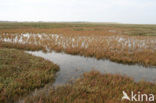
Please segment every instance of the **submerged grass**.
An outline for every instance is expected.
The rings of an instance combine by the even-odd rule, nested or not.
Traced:
[[[62,51],[67,53],[77,55],[75,54],[86,56],[95,57],[98,59],[109,59],[113,61],[121,63],[134,64],[138,63],[139,64],[146,66],[156,66],[156,37],[150,36],[134,36],[111,34],[101,35],[95,34],[89,35],[91,34],[84,34],[81,32],[83,34],[66,34],[69,32],[65,32],[65,34],[46,34],[45,33],[41,34],[1,34],[0,37],[0,46],[8,48],[15,48],[27,50],[42,50],[46,52],[50,52],[50,51],[54,50],[59,52]]]
[[[24,52],[25,51],[21,51],[14,49],[12,49],[0,48],[0,103],[13,103],[16,101],[21,97],[25,96],[29,93],[37,88],[41,88],[42,87],[46,84],[53,81],[54,80],[56,71],[58,71],[59,67],[49,61],[42,59],[43,58],[33,56]]]
[[[146,82],[139,82],[137,83],[135,82],[131,79],[127,77],[118,75],[104,74],[100,74],[100,73],[96,71],[91,71],[93,72],[85,73],[83,77],[77,80],[72,84],[68,84],[64,86],[58,87],[55,89],[53,89],[49,90],[49,94],[47,95],[46,95],[43,93],[41,93],[35,96],[28,97],[26,98],[24,103],[131,103],[130,101],[122,100],[124,101],[121,100],[123,95],[121,91],[125,91],[129,96],[131,92],[132,91],[137,94],[140,91],[141,94],[152,94],[156,96],[156,84],[154,84]],[[149,103],[148,101],[146,102],[145,99],[142,103]],[[135,103],[139,103],[141,102],[137,102]]]

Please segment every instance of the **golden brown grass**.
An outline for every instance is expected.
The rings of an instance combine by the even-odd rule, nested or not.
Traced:
[[[54,50],[59,52],[61,51],[72,54],[77,54],[87,56],[91,56],[95,57],[99,59],[109,59],[113,61],[124,63],[132,64],[137,63],[146,66],[156,66],[156,36],[151,36],[156,34],[156,25],[138,25],[118,24],[114,24],[94,23],[0,23],[0,46],[10,48],[15,48],[27,50],[37,50],[50,51]]]
[[[102,24],[67,24],[31,23],[21,23],[10,24],[6,23],[2,24],[0,22],[0,102],[6,103],[15,101],[21,96],[25,96],[29,93],[36,88],[42,87],[47,83],[54,79],[55,70],[59,69],[57,66],[51,63],[40,58],[32,57],[34,56],[26,54],[22,51],[20,51],[13,49],[1,49],[2,47],[9,48],[15,48],[23,50],[42,50],[46,52],[49,52],[53,50],[60,52],[62,51],[67,53],[95,57],[99,59],[109,59],[116,62],[124,63],[133,64],[137,63],[146,66],[156,66],[156,36],[152,36],[156,34],[156,25],[130,25],[108,24],[110,25]],[[143,93],[151,93],[156,94],[156,88],[155,84],[143,82],[136,83],[131,79],[117,75],[103,75],[97,72],[84,73],[84,77],[78,80],[73,84],[60,87],[50,90],[49,94],[48,96],[42,95],[36,96],[32,98],[27,98],[26,103],[68,103],[115,103],[128,102],[126,101],[121,101],[122,91],[124,90],[129,93],[132,89],[135,92],[139,91]]]
[[[104,31],[102,36],[102,34],[97,34],[97,32],[92,31],[92,34],[82,34],[85,32],[81,31],[76,32],[74,31],[73,30],[73,34],[65,31],[65,33],[59,34],[47,34],[43,33],[39,34],[4,34],[6,33],[0,34],[0,44],[2,47],[15,48],[27,50],[40,50],[47,51],[49,52],[53,50],[57,51],[61,51],[72,54],[77,54],[87,56],[91,56],[95,57],[99,59],[110,59],[110,60],[122,63],[134,64],[136,63],[141,64],[145,66],[156,66],[156,37],[154,36],[131,36],[119,34],[111,34],[113,33],[108,34]],[[74,34],[77,33],[79,34]]]
[[[135,102],[132,102],[124,100],[123,101],[121,100],[122,96],[123,96],[122,91],[124,91],[130,95],[131,91],[132,91],[137,94],[139,91],[143,94],[152,94],[156,96],[156,84],[149,83],[145,82],[141,82],[135,83],[132,79],[118,75],[105,74],[103,75],[96,71],[91,71],[93,72],[85,73],[83,77],[77,80],[72,84],[68,84],[64,86],[58,87],[55,89],[53,89],[49,90],[48,95],[47,95],[43,93],[39,94],[39,95],[27,97],[25,100],[25,103],[133,103]],[[148,103],[150,102],[143,101],[142,103]],[[135,103],[140,103],[138,102]]]
[[[19,99],[21,97],[25,96],[37,88],[41,88],[42,87],[46,84],[53,81],[54,80],[56,71],[58,71],[59,67],[49,61],[43,59],[39,57],[36,57],[26,53],[23,51],[21,51],[13,49],[0,48],[0,103],[13,103]]]

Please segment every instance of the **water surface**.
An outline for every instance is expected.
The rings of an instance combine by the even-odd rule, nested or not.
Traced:
[[[81,76],[84,72],[88,72],[92,70],[97,70],[101,72],[102,73],[106,73],[117,74],[126,75],[132,78],[137,82],[142,80],[152,82],[156,82],[156,68],[154,67],[145,67],[137,65],[131,65],[121,64],[109,61],[110,60],[98,60],[94,58],[89,57],[85,57],[76,55],[69,55],[69,54],[53,52],[49,53],[43,53],[42,51],[38,51],[32,52],[28,51],[28,53],[44,58],[51,61],[56,64],[59,65],[60,69],[60,70],[57,74],[55,83],[53,84],[56,85],[62,85],[68,82]]]

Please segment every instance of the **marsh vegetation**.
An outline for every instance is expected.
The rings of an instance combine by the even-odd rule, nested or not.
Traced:
[[[138,91],[146,93],[156,93],[155,77],[156,55],[156,25],[140,25],[118,24],[92,23],[23,23],[11,22],[13,23],[4,22],[0,24],[0,84],[0,102],[13,102],[17,101],[20,97],[27,97],[23,99],[26,103],[54,103],[52,102],[59,103],[65,102],[70,103],[86,103],[90,102],[101,103],[105,102],[108,103],[121,102],[122,91],[122,90],[126,89],[128,91],[133,90],[136,92]],[[110,74],[102,74],[103,65],[99,66],[101,74],[96,71],[85,73],[83,77],[77,80],[71,84],[69,84],[51,89],[48,93],[46,92],[40,93],[32,98],[31,94],[35,89],[43,87],[54,80],[56,72],[59,67],[51,62],[55,61],[54,56],[52,57],[45,53],[53,53],[54,51],[66,55],[74,55],[85,56],[78,59],[83,61],[85,57],[94,59],[96,61],[94,67],[98,67],[98,59],[103,62],[106,59],[111,61],[109,68],[104,70],[111,71]],[[75,63],[69,61],[68,63],[64,61],[71,57],[65,56],[57,59],[64,60],[62,63],[68,64],[69,70],[74,70],[79,74],[93,70],[92,68],[88,69],[84,69],[84,71],[77,71],[83,68],[74,68]],[[115,71],[121,70],[121,74],[125,72],[123,68],[117,69],[122,66],[118,63],[126,64],[130,64],[136,69],[130,70],[127,69],[132,68],[127,65],[126,71],[130,72],[126,72],[135,80],[123,75],[114,75]],[[65,65],[58,64],[61,62],[56,62],[62,69]],[[139,81],[143,79],[143,82],[136,81],[135,78],[140,77]],[[135,76],[131,76],[132,72],[136,71]],[[117,63],[114,67],[112,61]],[[34,51],[40,51],[36,55]],[[47,56],[52,59],[47,60]],[[40,57],[34,57],[33,55],[40,56]],[[136,68],[142,68],[144,69],[138,69],[138,72]],[[149,78],[152,78],[152,84],[150,80]],[[40,53],[45,55],[37,55]],[[32,53],[34,55],[28,54],[28,53]],[[59,71],[57,75],[59,78]],[[84,62],[87,62],[86,58]],[[122,101],[126,103],[128,101]],[[41,57],[42,57],[46,59],[39,58]],[[137,66],[135,68],[134,64]],[[73,74],[73,72],[68,72]],[[137,65],[141,65],[140,67]]]
[[[49,90],[49,93],[46,93],[49,95],[45,95],[44,92],[38,95],[25,98],[25,103],[69,103],[134,103],[126,100],[122,101],[121,100],[122,96],[123,96],[121,91],[126,91],[128,94],[129,96],[130,92],[128,92],[133,90],[136,94],[139,91],[143,93],[147,93],[147,94],[151,93],[156,94],[156,85],[151,83],[144,82],[140,82],[136,83],[130,78],[117,75],[106,74],[104,75],[96,71],[91,71],[93,72],[85,73],[83,76],[83,77],[77,80],[72,84],[68,84],[63,86],[57,87],[59,88]]]
[[[12,49],[0,48],[0,103],[13,103],[23,96],[25,96],[37,88],[41,88],[42,87],[46,84],[50,82],[53,82],[55,78],[55,74],[59,69],[59,67],[51,62],[42,58],[36,57],[26,53],[24,51],[20,51],[15,49]]]
[[[55,52],[53,51],[49,53],[45,53],[41,51],[27,51],[27,53],[29,53],[35,56],[38,56],[50,61],[54,62],[55,64],[59,65],[60,69],[57,73],[57,75],[54,84],[53,84],[54,86],[63,85],[69,82],[82,76],[84,74],[82,73],[93,71],[91,70],[96,70],[103,74],[108,74],[106,73],[115,74],[119,74],[123,76],[127,76],[134,79],[135,82],[144,81],[155,83],[156,81],[156,75],[155,77],[156,72],[156,68],[154,67],[146,67],[135,64],[137,65],[135,65],[121,64],[107,60],[101,60],[91,57],[87,57],[76,55],[72,55],[64,53],[59,52]]]
[[[86,35],[80,34],[76,34],[78,35],[72,34],[44,34],[46,33],[38,34],[29,34],[31,33],[23,34],[5,34],[7,33],[0,34],[0,38],[1,46],[4,47],[11,48],[15,48],[27,50],[42,50],[46,52],[50,52],[54,50],[58,52],[65,52],[70,54],[87,56],[90,57],[95,57],[98,59],[109,59],[116,62],[131,64],[135,64],[137,63],[146,66],[156,66],[156,37],[154,36],[132,36],[117,34],[110,34],[104,33],[103,35],[98,34],[94,34],[94,30],[91,34],[84,34]]]

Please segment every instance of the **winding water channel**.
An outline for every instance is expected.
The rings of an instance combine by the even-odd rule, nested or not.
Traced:
[[[128,76],[132,78],[137,82],[142,80],[156,83],[156,67],[145,67],[137,65],[131,65],[121,64],[109,61],[110,60],[98,60],[95,58],[79,56],[80,55],[73,55],[62,53],[53,52],[49,53],[44,53],[41,51],[37,51],[33,52],[31,51],[27,51],[27,53],[29,53],[33,55],[38,56],[51,61],[56,64],[59,65],[60,69],[57,73],[56,78],[54,83],[52,85],[51,83],[47,85],[43,88],[36,90],[29,95],[27,96],[32,96],[39,95],[43,93],[45,94],[43,95],[47,95],[49,90],[54,87],[55,87],[66,84],[67,83],[72,80],[81,77],[84,72],[88,72],[93,70],[97,70],[104,74],[107,73],[115,74],[119,74]],[[22,98],[16,103],[25,103],[24,100],[24,98]]]
[[[57,74],[56,79],[53,85],[55,86],[58,85],[62,85],[68,82],[81,76],[84,72],[88,72],[92,70],[97,70],[103,73],[119,74],[128,76],[132,78],[137,82],[142,80],[150,82],[156,82],[156,67],[145,67],[138,65],[131,65],[121,64],[109,61],[110,60],[98,60],[95,58],[85,57],[77,55],[73,55],[62,53],[53,52],[49,53],[43,53],[42,51],[38,51],[32,52],[33,51],[28,51],[28,53],[38,56],[51,61],[60,66],[60,70]]]

